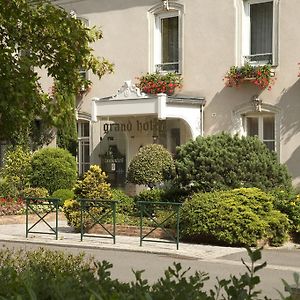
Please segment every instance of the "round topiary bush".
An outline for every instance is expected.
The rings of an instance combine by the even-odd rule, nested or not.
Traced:
[[[192,140],[178,148],[175,162],[178,175],[176,184],[191,193],[196,192],[206,192],[244,187],[256,187],[267,191],[272,189],[281,187],[286,190],[292,190],[291,178],[288,173],[286,166],[279,163],[276,153],[272,152],[256,137],[246,137],[232,136],[226,133],[204,137],[199,137],[195,140]]]
[[[196,193],[182,205],[180,222],[181,232],[184,239],[200,242],[205,242],[226,245],[239,246],[243,245],[250,246],[256,246],[259,240],[263,240],[274,246],[279,246],[286,240],[289,227],[289,222],[286,215],[274,209],[273,204],[274,200],[272,196],[256,188],[242,188],[229,191],[219,191],[207,193]]]
[[[174,177],[175,171],[175,167],[173,159],[171,153],[161,145],[157,144],[150,144],[142,147],[130,163],[128,170],[127,176],[127,180],[132,183],[137,184],[152,186],[156,184],[161,183],[170,179]]]
[[[32,187],[42,187],[46,188],[51,195],[56,189],[72,189],[76,181],[77,177],[76,163],[75,159],[67,150],[59,148],[43,148],[34,153],[32,160],[32,174],[30,179]]]

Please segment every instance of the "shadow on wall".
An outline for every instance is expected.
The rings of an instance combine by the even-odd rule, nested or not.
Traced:
[[[283,125],[281,131],[281,135],[284,139],[282,142],[287,143],[298,133],[300,133],[300,79],[294,85],[287,89],[283,90],[279,103],[279,105],[282,110],[282,123]]]
[[[282,91],[282,94],[280,99],[279,104],[282,110],[282,114],[281,141],[282,145],[287,148],[289,158],[287,159],[286,164],[290,172],[294,178],[300,178],[300,140],[298,134],[300,134],[300,79],[294,85],[287,89]],[[300,181],[298,184],[300,188]]]
[[[213,97],[205,107],[204,112],[205,135],[214,134],[224,131],[230,132],[234,129],[233,116],[233,110],[239,105],[248,103],[252,101],[253,96],[261,94],[261,90],[254,86],[245,82],[244,84],[237,88],[231,87],[224,87],[220,92],[216,93]]]
[[[290,173],[295,180],[295,185],[296,189],[300,191],[300,179],[299,181],[300,175],[300,146],[298,146],[291,154],[289,158],[286,162],[286,164]]]

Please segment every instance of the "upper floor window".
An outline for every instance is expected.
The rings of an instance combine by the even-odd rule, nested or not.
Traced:
[[[176,3],[170,2],[167,7],[162,3],[150,10],[150,25],[151,47],[150,59],[151,63],[150,68],[150,72],[174,72],[181,73],[182,65],[182,46],[181,48],[182,40],[182,6]]]
[[[242,64],[248,63],[256,65],[268,64],[277,65],[277,49],[278,45],[277,40],[278,32],[277,28],[278,24],[278,0],[244,0],[243,4],[242,33]]]

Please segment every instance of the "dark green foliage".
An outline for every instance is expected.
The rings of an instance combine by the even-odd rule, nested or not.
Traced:
[[[161,145],[157,144],[150,144],[142,147],[130,163],[128,170],[127,179],[130,183],[141,184],[151,186],[164,182],[173,178],[175,172],[175,168],[173,159],[171,153]]]
[[[73,191],[69,189],[59,189],[54,192],[51,197],[61,199],[60,205],[63,205],[65,201],[66,200],[70,199],[74,199],[75,195]]]
[[[185,239],[190,239],[198,242],[201,241],[226,245],[246,245],[251,246],[256,245],[258,241],[262,239],[275,246],[281,245],[286,240],[289,227],[289,223],[286,216],[273,208],[273,198],[268,194],[256,188],[242,188],[229,191],[222,191],[207,193],[202,193],[194,194],[191,199],[187,200],[183,205],[181,213],[181,225],[182,234]]]
[[[68,108],[55,119],[58,128],[57,133],[57,146],[64,149],[68,150],[73,156],[76,156],[78,146],[77,135],[76,121],[75,112],[75,107],[76,99],[74,94],[70,94],[59,82],[55,82],[55,89],[54,94],[55,98],[64,103]]]
[[[150,190],[145,190],[141,192],[137,195],[135,197],[135,201],[139,201],[156,202],[161,202],[166,201],[165,196],[164,198],[165,192],[163,189],[152,189]]]
[[[265,267],[266,263],[256,264],[261,258],[261,249],[252,250],[247,248],[248,255],[250,259],[249,265],[242,258],[242,264],[248,269],[245,273],[237,276],[231,275],[229,279],[218,279],[215,287],[209,290],[204,286],[209,277],[207,273],[198,271],[188,276],[189,269],[183,270],[180,263],[175,263],[165,271],[163,276],[151,285],[142,277],[143,271],[133,271],[136,279],[129,283],[122,282],[117,279],[112,279],[110,270],[113,266],[108,261],[99,262],[92,260],[88,260],[82,255],[73,255],[58,251],[50,251],[41,248],[32,252],[0,250],[0,276],[1,284],[0,299],[68,299],[77,300],[81,299],[126,300],[164,300],[168,299],[177,300],[200,300],[235,299],[254,300],[260,299],[271,300],[264,296],[257,288],[261,278],[256,273]],[[291,292],[290,286],[284,281],[287,291]],[[294,275],[295,282],[299,282],[299,276]],[[291,299],[291,295],[286,298],[282,295],[282,299]]]
[[[145,190],[141,192],[137,195],[135,197],[135,201],[145,201],[164,202],[183,202],[185,199],[187,195],[183,190],[178,189],[175,187],[170,187],[172,188],[166,187],[168,188],[163,188],[155,189]]]
[[[256,187],[265,190],[282,187],[287,190],[292,190],[291,180],[286,167],[280,164],[275,153],[268,150],[263,143],[259,141],[256,137],[244,137],[232,136],[226,133],[205,137],[199,137],[195,140],[192,140],[178,148],[178,150],[175,162],[178,174],[177,183],[184,189],[190,192],[207,192],[226,189],[244,187]]]
[[[44,148],[34,153],[32,160],[32,173],[30,181],[33,187],[42,187],[46,188],[49,192],[51,194],[58,189],[72,189],[76,181],[77,176],[76,169],[76,163],[75,159],[67,150],[58,148]]]

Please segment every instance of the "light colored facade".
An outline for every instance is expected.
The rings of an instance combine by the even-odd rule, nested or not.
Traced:
[[[79,161],[81,172],[87,167],[89,162],[102,164],[106,169],[110,169],[111,179],[121,183],[124,178],[126,169],[131,159],[142,145],[155,142],[163,143],[169,150],[174,151],[175,146],[201,134],[208,135],[224,131],[246,135],[258,135],[271,148],[276,150],[281,162],[287,164],[296,185],[300,185],[300,84],[298,76],[298,67],[300,48],[300,37],[298,25],[300,5],[299,0],[135,0],[59,0],[54,2],[68,11],[74,11],[78,17],[85,18],[90,26],[98,26],[103,30],[104,38],[93,45],[96,54],[105,57],[115,64],[115,72],[99,80],[91,74],[86,74],[93,83],[92,89],[78,101],[78,118],[80,133]],[[226,73],[232,65],[242,66],[247,61],[254,64],[272,63],[276,79],[271,90],[260,90],[255,86],[248,83],[242,84],[238,89],[226,87],[223,80]],[[183,78],[183,87],[178,94],[171,97],[164,95],[148,96],[140,92],[134,85],[138,76],[157,70],[169,70],[179,72]]]

